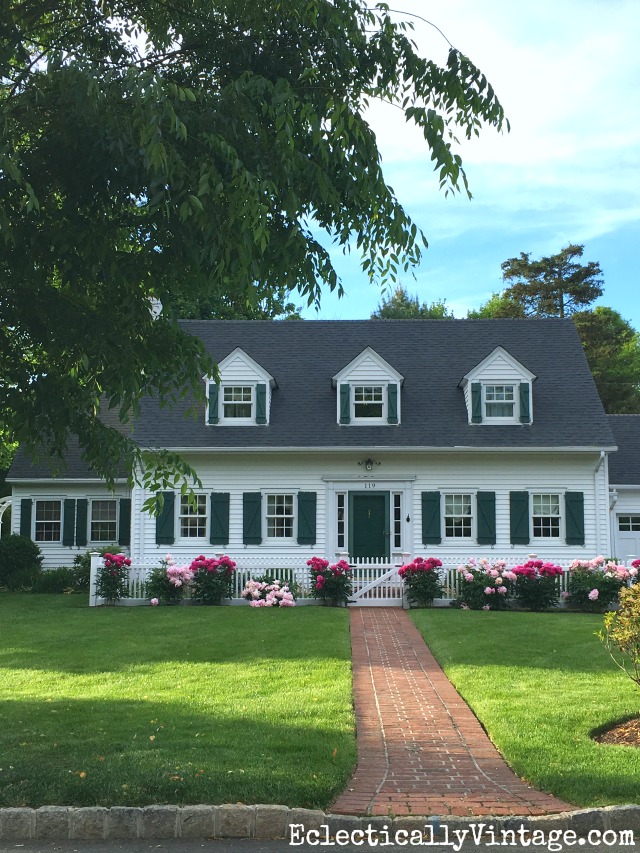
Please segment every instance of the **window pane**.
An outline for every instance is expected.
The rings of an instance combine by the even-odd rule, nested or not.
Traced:
[[[60,541],[61,537],[61,501],[36,501],[35,514],[35,541],[47,542]]]
[[[252,386],[228,386],[223,388],[223,413],[225,418],[252,418]]]
[[[400,548],[402,544],[402,515],[401,494],[396,493],[393,495],[394,505],[394,548]]]
[[[196,502],[193,507],[186,496],[181,497],[180,512],[180,536],[186,538],[202,538],[206,536],[207,530],[207,495],[195,495]]]
[[[117,506],[115,500],[91,501],[91,526],[90,539],[95,542],[111,542],[115,541],[117,534]]]
[[[471,495],[467,494],[449,494],[445,496],[445,536],[453,538],[470,538],[472,534],[472,526]]]
[[[560,496],[552,494],[535,494],[532,496],[533,528],[533,536],[539,538],[559,538],[560,534]]]
[[[485,387],[485,405],[487,417],[513,417],[514,413],[514,385],[489,385]]]
[[[345,497],[344,493],[337,494],[337,546],[341,549],[345,547]]]
[[[359,418],[381,418],[383,415],[383,390],[382,386],[356,386],[354,389],[354,417]]]
[[[620,532],[640,532],[640,516],[636,515],[618,516],[618,528]]]
[[[267,495],[267,536],[271,538],[293,538],[293,495],[284,495],[276,494],[274,495]]]

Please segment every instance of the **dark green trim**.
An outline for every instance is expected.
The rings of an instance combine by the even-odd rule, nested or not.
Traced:
[[[130,546],[131,542],[131,498],[120,498],[119,503],[118,528],[118,544],[122,546]]]
[[[262,383],[256,384],[256,423],[262,425],[267,423],[266,392],[266,384]]]
[[[63,504],[62,545],[64,546],[73,546],[74,544],[75,522],[76,524],[75,513],[76,501],[73,499],[64,499]]]
[[[471,401],[472,417],[471,419],[472,423],[482,423],[482,387],[481,383],[471,383]]]
[[[340,384],[340,424],[349,424],[351,419],[350,416],[350,387],[348,383]]]
[[[209,397],[208,420],[209,424],[217,424],[219,421],[219,386],[215,383],[209,383]]]
[[[230,501],[230,493],[211,493],[210,498],[211,517],[210,520],[210,543],[213,545],[227,545],[229,542],[229,523]]]
[[[519,388],[520,414],[520,422],[526,424],[531,422],[530,411],[530,396],[531,384],[527,382],[521,382]]]
[[[389,424],[396,424],[399,422],[398,413],[398,386],[396,383],[388,384],[387,394],[388,392],[388,403],[387,412],[388,410],[387,420]]]
[[[510,543],[516,545],[527,545],[530,541],[529,497],[529,492],[510,492],[509,496],[510,502]]]
[[[243,493],[243,544],[261,544],[262,540],[262,529],[261,492]]]
[[[20,518],[20,535],[28,538],[32,538],[32,523],[33,501],[29,498],[22,498],[20,504],[21,515]]]
[[[312,545],[316,544],[316,525],[317,503],[317,496],[316,492],[298,492],[298,535],[297,540],[299,544]]]
[[[433,491],[431,492],[422,492],[421,498],[422,510],[422,541],[425,545],[441,543],[441,525],[440,502],[440,491]]]
[[[477,492],[477,543],[481,545],[494,545],[496,542],[496,499],[495,492]]]
[[[88,502],[88,500],[84,498],[82,499],[78,499],[76,503],[76,529],[75,533],[76,541],[76,545],[83,547],[87,545]]]
[[[163,545],[172,545],[175,541],[175,492],[164,492],[162,507],[156,517],[156,544]]]
[[[566,544],[571,545],[585,545],[584,505],[584,494],[581,492],[565,492],[565,499],[566,521]]]

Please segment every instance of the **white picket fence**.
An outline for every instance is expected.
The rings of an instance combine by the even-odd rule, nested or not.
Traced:
[[[348,561],[352,570],[353,594],[351,598],[351,606],[405,606],[403,583],[398,573],[400,566],[411,561],[410,555],[404,554],[402,560],[350,558],[345,554],[341,556]],[[264,558],[249,557],[237,559],[238,565],[234,576],[232,597],[228,603],[233,605],[247,603],[240,595],[249,579],[266,575],[295,586],[297,605],[320,603],[311,594],[311,586],[314,581],[306,564],[294,559],[273,561],[268,561]],[[458,567],[465,564],[468,558],[451,556],[442,559],[443,565],[441,572],[444,589],[443,597],[434,601],[435,606],[447,606],[459,596],[461,579]],[[152,570],[158,567],[157,561],[152,564],[137,564],[130,567],[128,596],[119,601],[119,605],[132,606],[149,604],[145,592],[145,583]],[[90,583],[90,606],[102,605],[105,601],[97,597],[96,590],[97,573],[103,559],[97,554],[92,556]],[[552,560],[564,570],[560,580],[560,592],[567,592],[569,560]],[[514,560],[505,558],[508,566],[514,564]],[[501,558],[492,556],[491,563]]]

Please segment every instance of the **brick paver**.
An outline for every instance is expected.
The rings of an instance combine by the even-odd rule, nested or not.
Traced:
[[[338,798],[332,809],[333,813],[385,815],[534,815],[571,810],[572,806],[530,787],[511,771],[492,744],[474,715],[446,677],[406,612],[398,608],[375,608],[354,608],[350,610],[355,713],[357,729],[358,765],[346,791]]]

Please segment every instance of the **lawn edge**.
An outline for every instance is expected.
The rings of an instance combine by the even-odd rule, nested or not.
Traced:
[[[45,806],[38,808],[0,808],[0,841],[45,840],[99,840],[197,838],[293,839],[293,833],[319,832],[321,837],[335,837],[337,832],[359,830],[420,832],[437,840],[449,833],[483,825],[496,831],[573,831],[579,839],[595,832],[631,830],[640,833],[640,805],[635,804],[584,809],[540,816],[421,816],[417,815],[394,817],[337,815],[321,811],[277,805],[152,805],[144,807],[87,807]]]

